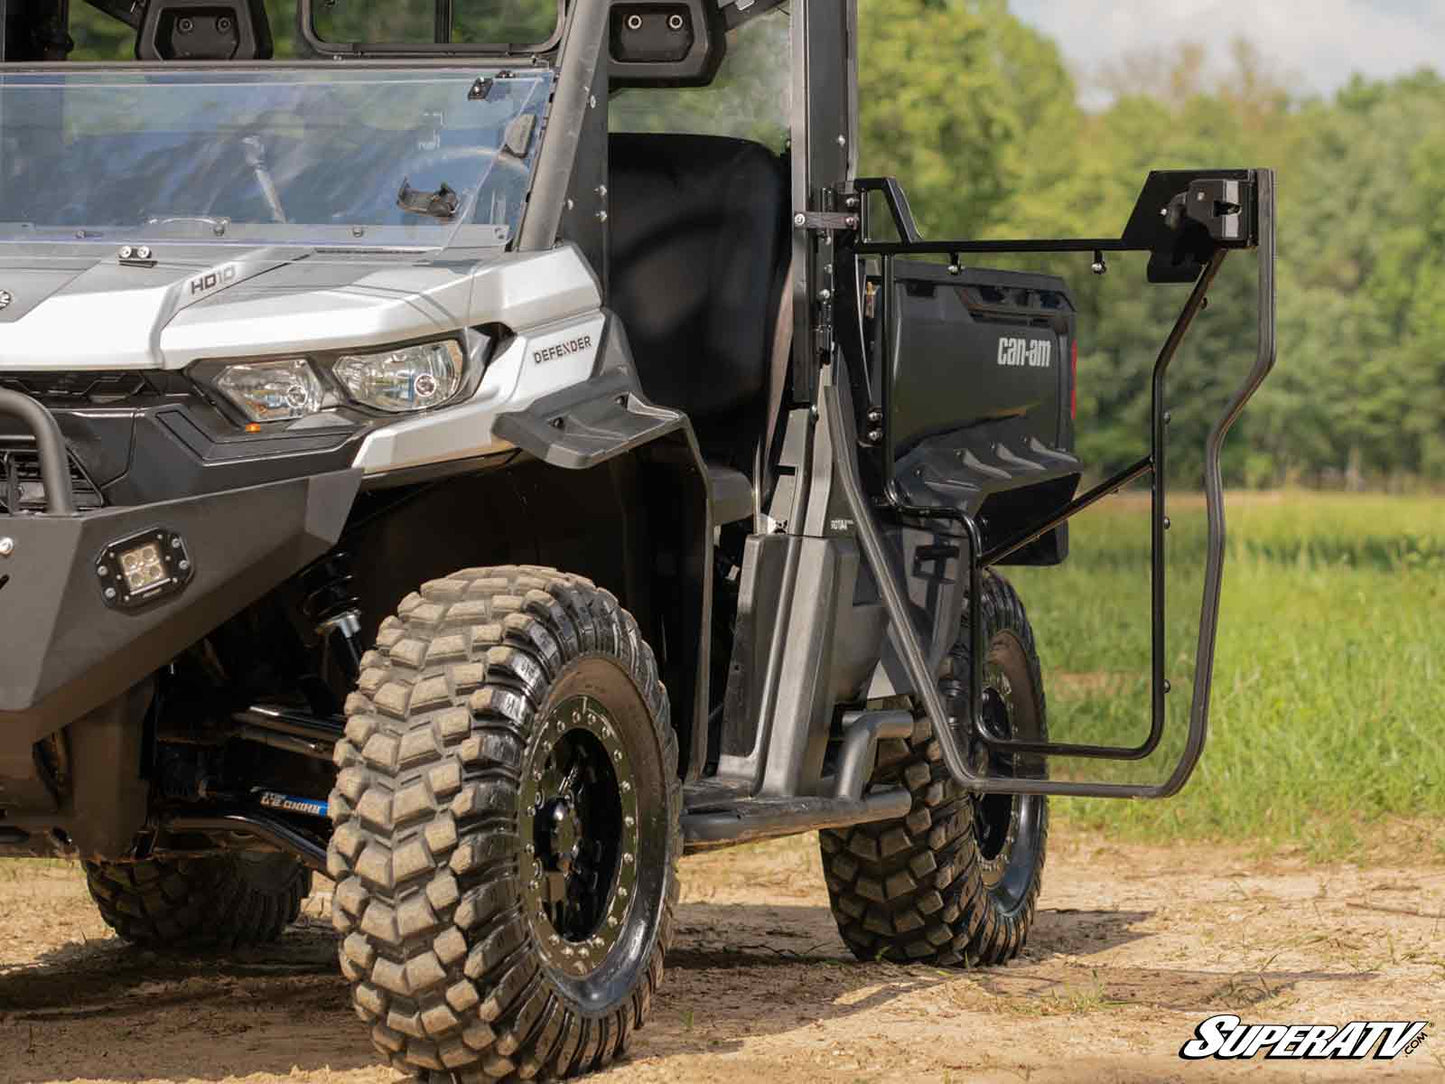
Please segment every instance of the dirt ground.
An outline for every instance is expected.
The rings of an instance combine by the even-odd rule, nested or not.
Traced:
[[[1445,1080],[1445,868],[1315,867],[1282,859],[1263,861],[1204,847],[1085,846],[1058,831],[1033,936],[1025,957],[1003,969],[967,972],[852,962],[833,928],[812,837],[686,860],[680,934],[670,956],[664,993],[626,1062],[594,1079],[612,1084],[673,1081],[1188,1082],[1252,1075],[1261,1080]],[[398,1079],[376,1064],[334,964],[325,881],[308,902],[308,918],[277,945],[228,962],[168,961],[127,948],[108,935],[74,869],[52,865],[0,863],[0,1081],[225,1081],[358,1084]],[[1226,1011],[1252,1022],[1342,1022],[1352,1019],[1430,1019],[1429,1038],[1409,1057],[1361,1063],[1183,1063],[1176,1053],[1200,1019]]]

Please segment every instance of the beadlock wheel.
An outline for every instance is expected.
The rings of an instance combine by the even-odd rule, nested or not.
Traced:
[[[427,584],[383,624],[348,705],[346,739],[338,745],[329,870],[337,881],[332,915],[342,933],[341,967],[353,984],[353,1001],[379,1051],[401,1071],[438,1081],[568,1076],[601,1067],[619,1056],[648,1013],[672,931],[681,841],[677,744],[652,652],[615,598],[581,578],[534,566],[466,570]]]
[[[582,695],[559,703],[542,722],[528,765],[524,765],[520,805],[519,838],[523,845],[518,864],[526,879],[523,893],[531,934],[544,961],[570,977],[594,974],[617,945],[637,886],[637,800],[631,760],[609,713],[601,702]]]

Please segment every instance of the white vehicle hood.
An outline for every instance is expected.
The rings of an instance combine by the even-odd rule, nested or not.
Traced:
[[[568,245],[543,253],[471,252],[463,260],[434,253],[322,251],[302,248],[195,245],[157,246],[153,264],[121,263],[115,245],[36,245],[0,249],[0,370],[28,372],[183,368],[200,359],[259,356],[380,345],[454,331],[464,326],[496,321],[521,331],[597,310],[602,302],[597,280],[576,249]]]

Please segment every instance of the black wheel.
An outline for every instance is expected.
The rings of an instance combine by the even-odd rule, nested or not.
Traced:
[[[104,919],[123,938],[147,949],[184,952],[215,951],[275,940],[296,917],[309,886],[309,872],[292,858],[281,854],[239,853],[190,858],[156,859],[132,863],[84,862],[88,886]]]
[[[606,1065],[624,1051],[632,1029],[642,1026],[661,978],[677,893],[681,801],[677,745],[654,658],[633,620],[611,595],[580,578],[533,566],[467,570],[425,585],[384,622],[347,707],[347,737],[337,746],[338,782],[331,798],[335,925],[345,934],[340,960],[376,1046],[398,1070],[439,1080],[570,1075]]]
[[[920,719],[910,739],[881,743],[873,782],[907,786],[914,798],[909,814],[901,819],[820,832],[820,843],[833,913],[843,939],[858,958],[971,965],[1000,963],[1014,957],[1025,945],[1041,883],[1047,840],[1047,805],[1044,796],[971,795],[953,781],[942,761],[942,751],[927,719]],[[983,712],[995,733],[1044,740],[1047,730],[1040,669],[1032,631],[1019,598],[1006,579],[985,572],[981,599],[987,654],[984,666]],[[946,658],[940,684],[954,726],[962,731],[971,667],[966,612],[960,637]],[[1025,778],[1043,775],[1038,758],[992,753],[977,741],[970,744],[975,765]]]

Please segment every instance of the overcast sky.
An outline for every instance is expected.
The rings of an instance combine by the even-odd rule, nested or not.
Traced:
[[[1241,35],[1252,41],[1266,60],[1276,64],[1301,92],[1331,93],[1357,71],[1372,77],[1390,77],[1428,66],[1445,71],[1445,0],[1182,0],[1010,0],[1010,7],[1019,18],[1057,40],[1079,77],[1085,104],[1100,105],[1101,90],[1089,87],[1089,76],[1099,65],[1129,53],[1171,47],[1188,40],[1204,43],[1217,63],[1225,61],[1230,42]]]

